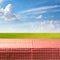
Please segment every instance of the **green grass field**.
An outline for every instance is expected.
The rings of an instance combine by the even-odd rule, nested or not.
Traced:
[[[27,38],[27,39],[30,38],[39,38],[37,39],[42,38],[60,38],[60,33],[0,33],[0,38],[19,38],[17,39],[22,38],[20,39],[24,38],[22,39]]]

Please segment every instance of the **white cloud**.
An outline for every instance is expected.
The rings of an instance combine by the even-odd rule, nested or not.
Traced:
[[[21,26],[20,29],[17,28],[19,32],[21,30],[21,32],[60,32],[60,21],[56,21],[50,20],[51,21],[46,21],[36,22],[24,23],[26,24],[23,23],[17,26]],[[21,28],[21,27],[22,27],[23,28]]]
[[[42,17],[42,15],[37,16],[34,18],[38,19],[41,19]]]
[[[60,7],[60,5],[54,5],[52,6],[45,6],[37,8],[34,8],[23,11],[16,13],[19,15],[20,13],[23,17],[22,18],[25,16],[27,16],[27,18],[24,18],[27,20],[28,17],[30,20],[31,16],[33,18],[39,19],[43,17],[41,16],[36,16],[40,14],[40,15],[44,15],[42,14],[47,13],[56,12],[55,9]]]
[[[3,26],[0,27],[0,32],[22,32],[20,33],[25,32],[35,32],[33,33],[38,32],[60,32],[60,21],[56,20],[57,21],[51,20],[50,21],[46,21],[34,22],[28,22],[17,24],[5,26],[1,27]]]
[[[5,9],[4,8],[5,13],[11,13],[12,8],[12,4],[8,4]]]
[[[44,10],[55,8],[60,7],[60,5],[55,5],[53,6],[47,6],[36,8],[31,9],[24,11],[21,12],[24,13],[28,13],[33,12],[36,11],[34,12],[39,11],[46,11]]]
[[[13,13],[12,12],[12,4],[8,4],[5,8],[6,9],[0,8],[0,18],[3,18],[4,20],[11,21],[18,20],[17,16]]]
[[[54,22],[54,21],[51,20],[51,21],[43,21],[43,22],[41,22],[40,26],[42,31],[45,30],[45,31],[48,31],[50,30],[53,31],[54,30],[57,23]],[[55,23],[55,24],[54,24]]]

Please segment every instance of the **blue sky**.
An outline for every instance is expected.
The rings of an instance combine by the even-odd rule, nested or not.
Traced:
[[[0,32],[60,32],[60,0],[0,0]]]

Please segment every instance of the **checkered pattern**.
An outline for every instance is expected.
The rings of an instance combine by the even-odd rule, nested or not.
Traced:
[[[49,59],[54,60],[56,59],[56,60],[60,59],[60,54],[59,49],[55,48],[54,49],[52,48],[39,48],[41,49],[37,48],[39,49],[33,49],[33,53],[32,51],[33,56],[33,60],[51,60]]]
[[[5,49],[0,49],[0,60],[60,60],[60,48],[18,48],[12,49],[14,48],[8,49],[9,48]]]

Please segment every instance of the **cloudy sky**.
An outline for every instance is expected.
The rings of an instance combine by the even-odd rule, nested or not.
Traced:
[[[0,0],[0,32],[60,32],[60,0]]]

